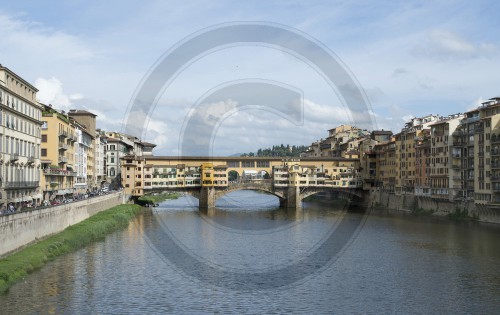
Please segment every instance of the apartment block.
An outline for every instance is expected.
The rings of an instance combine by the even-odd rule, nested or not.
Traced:
[[[461,157],[461,151],[453,145],[453,134],[464,117],[462,114],[455,114],[439,120],[431,125],[431,152],[430,175],[431,197],[438,199],[446,199],[451,201],[462,198],[461,192],[462,190],[461,169],[460,161]]]
[[[40,151],[42,115],[42,110],[36,99],[38,90],[28,82],[8,68],[0,65],[0,209],[12,202],[16,207],[25,202],[32,202],[39,203],[42,199],[42,193],[40,189]]]
[[[77,176],[75,161],[75,143],[77,140],[74,121],[66,114],[53,109],[51,105],[43,105],[42,117],[41,152],[41,169],[42,173],[41,180],[41,188],[43,192],[44,200],[51,200],[59,196],[63,198],[68,195],[73,195],[75,192],[76,174]]]
[[[409,121],[401,131],[401,132],[395,135],[396,145],[396,174],[395,193],[400,194],[413,194],[415,190],[416,176],[416,149],[415,139],[420,136],[423,130],[428,129],[430,124],[438,120],[440,116],[434,115],[429,115],[419,118],[414,118]]]

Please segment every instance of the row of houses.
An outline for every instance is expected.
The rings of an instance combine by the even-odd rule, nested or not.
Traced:
[[[452,201],[473,201],[478,204],[500,204],[500,98],[493,98],[483,103],[478,107],[465,113],[454,114],[444,117],[433,115],[412,119],[403,129],[389,140],[372,144],[367,140],[360,147],[360,170],[366,187],[379,187],[383,190],[397,194],[411,194]]]
[[[0,209],[11,203],[17,206],[27,204],[39,204],[44,200],[68,197],[79,193],[83,194],[109,184],[120,184],[119,176],[121,157],[130,154],[143,155],[151,154],[155,145],[141,140],[135,137],[115,132],[106,132],[96,128],[96,114],[83,110],[59,111],[38,101],[36,96],[38,89],[8,68],[0,65]]]

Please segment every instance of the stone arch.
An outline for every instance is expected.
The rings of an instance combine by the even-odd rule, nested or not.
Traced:
[[[240,179],[240,175],[237,170],[232,170],[228,172],[228,179],[230,182],[233,181],[238,181]]]
[[[271,195],[277,196],[280,200],[284,200],[285,198],[284,194],[278,191],[274,191],[262,187],[258,187],[246,186],[245,187],[241,187],[230,189],[217,191],[216,195],[216,199],[217,199],[229,193],[236,191],[246,190],[250,190],[261,191]]]

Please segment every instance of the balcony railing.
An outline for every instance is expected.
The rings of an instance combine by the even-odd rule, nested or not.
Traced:
[[[59,150],[64,150],[64,151],[68,150],[68,146],[67,144],[59,143]]]
[[[493,143],[500,143],[500,136],[492,138],[491,138],[490,142]]]
[[[67,157],[61,156],[60,155],[58,160],[60,164],[65,163],[67,163],[68,160]]]
[[[27,162],[28,164],[32,164],[36,161],[35,160],[34,156],[30,156],[26,159],[28,159]]]
[[[5,183],[5,187],[6,189],[19,188],[35,188],[39,186],[39,182],[37,181],[10,181]]]
[[[43,169],[43,174],[46,175],[65,176],[77,176],[77,172],[67,170],[63,169],[57,169],[45,168],[47,169]]]
[[[64,131],[59,131],[58,135],[61,137],[68,137],[68,132]]]
[[[15,161],[19,160],[19,155],[18,153],[14,153],[10,155],[10,161]]]

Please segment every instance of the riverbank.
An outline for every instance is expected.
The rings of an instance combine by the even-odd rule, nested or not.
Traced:
[[[171,200],[179,198],[181,194],[176,192],[172,193],[168,192],[162,192],[164,193],[152,194],[143,196],[138,198],[137,203],[138,204],[144,206],[150,205],[154,205],[160,202],[162,202],[166,200]]]
[[[34,271],[41,268],[45,263],[65,254],[81,248],[92,242],[102,240],[108,234],[128,226],[130,220],[140,213],[142,209],[139,205],[135,205],[125,204],[100,212],[81,222],[67,228],[61,232],[26,248],[12,255],[0,260],[0,292],[4,292],[15,283],[21,280],[29,274]]]
[[[500,224],[500,207],[497,205],[486,205],[476,204],[470,201],[456,202],[440,199],[436,199],[426,196],[417,196],[409,194],[405,194],[397,195],[393,193],[385,192],[376,189],[370,191],[369,200],[369,204],[374,211],[384,211],[404,213],[421,216],[428,216],[447,217],[454,220],[474,220],[483,222]]]

